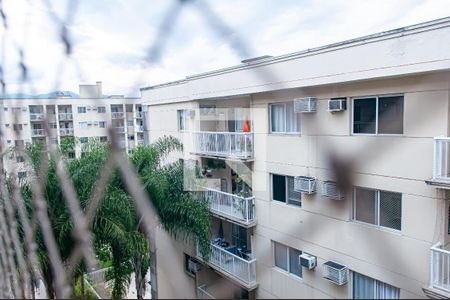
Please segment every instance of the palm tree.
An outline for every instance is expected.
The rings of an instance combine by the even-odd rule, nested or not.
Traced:
[[[183,164],[179,161],[167,163],[167,159],[171,153],[182,150],[182,145],[177,139],[170,137],[163,137],[153,144],[138,147],[129,159],[141,179],[142,183],[159,215],[163,228],[175,237],[186,239],[194,238],[198,240],[202,254],[207,257],[209,249],[210,219],[206,204],[193,199],[190,193],[183,190]],[[130,274],[134,271],[136,278],[137,298],[143,298],[144,288],[144,279],[150,263],[149,247],[131,198],[128,194],[119,173],[115,171],[105,191],[92,223],[92,230],[96,251],[107,246],[111,251],[112,266],[106,277],[113,280],[112,297],[121,298],[125,293],[130,281]],[[74,247],[75,243],[72,234],[73,225],[70,214],[66,206],[56,172],[55,163],[49,158],[49,166],[44,190],[48,213],[62,259],[66,262]],[[95,184],[110,150],[105,144],[95,141],[88,143],[81,158],[66,161],[68,170],[75,187],[82,210],[87,208]],[[42,237],[42,233],[38,230],[36,235],[40,262],[49,297],[54,298],[53,279],[45,246]],[[33,144],[28,149],[35,171],[39,169],[41,154],[44,148],[42,144]],[[22,191],[30,216],[32,210],[30,185],[25,182],[22,186]],[[86,269],[81,262],[76,271],[81,279]]]

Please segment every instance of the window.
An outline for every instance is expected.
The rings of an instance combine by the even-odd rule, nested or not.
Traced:
[[[68,158],[71,159],[75,159],[75,152],[73,151],[69,151],[68,153],[67,151]]]
[[[131,126],[132,127],[134,125],[132,120],[130,121],[129,119],[127,122],[127,126]]]
[[[276,201],[285,202],[285,203],[297,206],[301,206],[301,193],[294,190],[294,177],[272,174],[272,200]]]
[[[128,139],[130,140],[134,140],[134,135],[128,135]]]
[[[100,136],[99,138],[100,142],[107,142],[107,136]]]
[[[87,128],[88,127],[88,123],[86,122],[78,122],[78,126],[80,129]]]
[[[375,225],[394,229],[401,230],[401,217],[402,213],[401,211],[402,207],[401,203],[402,197],[401,193],[373,190],[359,187],[354,189],[354,220]]]
[[[106,122],[104,121],[99,121],[99,128],[106,128]]]
[[[240,226],[236,224],[232,223],[232,244],[237,246],[238,248],[241,247],[246,248],[247,246],[247,233],[246,228]]]
[[[77,106],[77,110],[79,114],[86,113],[86,107],[79,106],[78,108]]]
[[[98,113],[105,113],[106,109],[105,110],[105,106],[99,106],[97,110]]]
[[[57,124],[55,123],[49,123],[49,127],[53,129],[57,128]]]
[[[20,171],[22,172],[18,172],[17,175],[18,179],[23,179],[27,177],[27,172],[25,171]]]
[[[23,128],[22,124],[13,124],[13,130],[17,132],[17,131],[21,131]]]
[[[302,252],[298,250],[273,241],[274,261],[274,266],[275,266],[285,271],[297,276],[301,278],[302,276],[302,270],[299,264],[299,256]]]
[[[400,293],[399,289],[395,287],[390,285],[366,276],[353,271],[353,299],[399,299]]]
[[[83,144],[88,142],[88,137],[80,137],[79,139],[80,143],[82,143]]]
[[[196,274],[194,270],[193,269],[196,264],[198,264],[198,262],[192,257],[186,254],[184,254],[184,269],[187,274],[192,277],[195,277]]]
[[[300,118],[298,114],[294,112],[294,104],[291,100],[291,102],[272,104],[269,105],[270,125],[270,133],[300,133]]]
[[[15,147],[19,150],[23,150],[25,149],[25,145],[24,140],[16,140],[14,141]]]
[[[188,130],[187,112],[187,110],[179,110],[177,111],[178,121],[178,129],[179,131],[183,131]]]
[[[4,107],[4,111],[8,111],[8,107]]]
[[[26,161],[25,160],[23,156],[16,156],[16,162],[19,163]]]
[[[10,124],[8,123],[4,125],[6,126],[5,127],[9,128],[10,126]]]
[[[353,99],[353,134],[403,134],[403,123],[404,101],[404,96],[381,96],[377,97],[357,98]]]

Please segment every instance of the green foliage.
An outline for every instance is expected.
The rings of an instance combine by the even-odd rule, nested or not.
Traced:
[[[81,283],[81,279],[82,277],[81,276],[76,280],[76,284],[75,284],[72,298],[75,299],[83,299],[82,292]],[[97,299],[96,295],[93,292],[90,288],[88,288],[87,284],[85,281],[84,294],[84,299]]]
[[[129,158],[136,170],[158,214],[163,227],[176,238],[198,240],[203,257],[207,258],[209,254],[210,220],[208,209],[205,203],[193,199],[190,193],[183,190],[183,164],[178,161],[170,164],[167,159],[171,153],[183,150],[180,141],[172,137],[163,137],[153,144],[139,146]],[[106,276],[113,281],[113,298],[123,297],[130,282],[130,274],[140,268],[143,277],[147,272],[150,262],[148,242],[139,225],[139,216],[117,170],[115,170],[110,181],[107,185],[93,221],[91,230],[93,234],[95,250],[98,258],[111,267]],[[43,157],[48,163],[44,189],[44,196],[47,206],[47,210],[62,260],[66,261],[73,250],[75,244],[72,235],[73,221],[66,205],[57,174],[55,162],[49,157],[43,144],[35,143],[27,148],[34,169],[37,174]],[[74,184],[81,208],[85,210],[103,166],[109,154],[110,149],[107,144],[92,139],[82,150],[84,154],[81,158],[64,161]],[[48,276],[44,276],[48,286],[52,286],[51,268],[41,232],[39,228],[36,233],[39,260],[42,268]],[[26,181],[22,186],[22,192],[27,210],[30,214],[33,209],[31,187]],[[75,140],[66,140],[60,149],[61,154],[72,149]],[[77,266],[77,275],[85,272],[84,264]]]

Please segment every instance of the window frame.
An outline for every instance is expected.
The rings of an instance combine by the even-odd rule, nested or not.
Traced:
[[[300,203],[300,205],[296,205],[289,202],[289,177],[293,178],[294,180],[294,176],[285,175],[274,173],[270,173],[270,198],[271,202],[279,203],[283,203],[288,206],[293,207],[301,208],[302,206],[302,196],[300,192],[300,199],[296,200]],[[285,200],[284,202],[282,201],[273,199],[273,193],[274,189],[273,184],[273,175],[286,177],[285,178]]]
[[[188,131],[188,129],[186,125],[187,124],[186,119],[186,112],[189,110],[187,109],[178,109],[177,112],[177,126],[178,132],[184,132]],[[180,117],[183,116],[182,121],[182,122],[180,122]],[[183,128],[180,127],[181,123],[182,123],[183,124]]]
[[[294,248],[286,245],[282,243],[272,240],[272,267],[288,275],[300,280],[303,280],[303,266],[299,265],[301,273],[301,275],[300,276],[296,274],[291,272],[290,267],[290,249],[295,250],[301,252],[299,253],[303,253],[303,251]],[[286,247],[286,251],[287,259],[286,261],[287,265],[287,270],[284,269],[275,265],[275,248],[276,244]]]
[[[351,97],[351,105],[352,109],[351,114],[351,135],[358,136],[405,136],[405,98],[404,94],[385,94],[383,95],[376,95],[356,97]],[[379,114],[379,98],[384,98],[386,97],[403,97],[403,110],[402,129],[403,133],[379,133],[378,123],[379,117],[378,112]],[[354,101],[361,99],[370,99],[372,98],[376,99],[375,106],[376,104],[375,117],[375,133],[354,133]]]
[[[106,113],[106,106],[98,106],[97,109],[97,113]]]
[[[355,282],[354,278],[355,274],[357,274],[368,278],[374,281],[374,287],[373,296],[375,297],[379,296],[378,295],[379,286],[382,284],[388,285],[398,290],[398,293],[399,297],[394,299],[401,299],[401,289],[393,285],[376,279],[358,272],[351,270],[350,274],[351,286],[349,290],[350,295],[349,295],[348,299],[358,299],[360,298],[355,298],[354,291],[354,286]],[[391,298],[381,298],[384,299],[393,299]]]
[[[403,229],[403,193],[391,191],[369,188],[358,186],[353,186],[352,205],[352,221],[359,224],[363,224],[367,226],[371,226],[380,229],[390,231],[396,233],[401,233]],[[393,228],[380,225],[380,198],[381,192],[395,193],[400,194],[401,198],[400,223],[400,229]],[[375,212],[375,218],[376,224],[374,224],[362,221],[356,219],[356,188],[374,191],[376,195]]]
[[[269,103],[268,109],[269,111],[269,123],[268,121],[269,127],[269,134],[278,135],[289,135],[293,136],[297,135],[301,135],[302,129],[301,123],[301,119],[299,115],[299,113],[294,113],[296,120],[298,129],[299,130],[295,132],[293,131],[287,131],[287,108],[286,104],[290,101],[285,101],[287,102],[279,102]],[[272,106],[274,106],[275,105],[283,105],[284,107],[284,115],[285,131],[283,132],[272,131]]]
[[[77,106],[77,113],[79,114],[83,114],[87,113],[87,109],[86,106]],[[83,110],[84,108],[84,112]],[[81,110],[83,111],[80,111]]]

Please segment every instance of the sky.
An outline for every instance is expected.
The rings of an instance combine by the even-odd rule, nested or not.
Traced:
[[[7,94],[21,92],[28,94],[45,93],[56,90],[69,90],[78,93],[78,84],[102,81],[104,94],[111,95],[139,96],[139,88],[184,78],[190,75],[239,64],[243,59],[264,55],[280,55],[444,17],[450,16],[450,1],[446,0],[238,0],[208,0],[186,1],[180,6],[178,0],[2,0],[2,7],[8,27],[0,26],[1,45],[0,57]],[[62,21],[67,24],[68,34],[72,52],[69,58],[65,55],[65,48],[61,40]],[[27,82],[21,79],[21,60],[27,68]],[[204,14],[208,7],[212,14]],[[153,52],[156,44],[160,52]],[[236,47],[240,43],[244,47]]]

